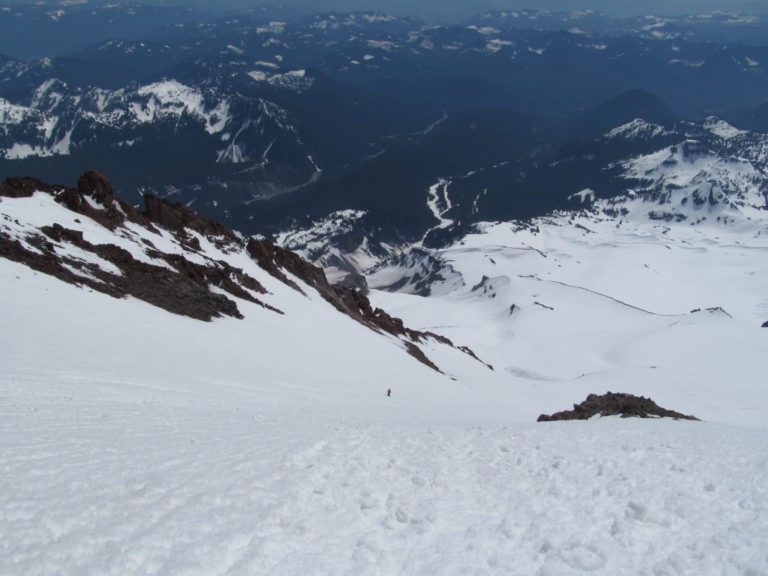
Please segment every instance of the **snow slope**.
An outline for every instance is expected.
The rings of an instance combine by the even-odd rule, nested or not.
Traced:
[[[535,388],[537,393],[566,394],[565,407],[592,392],[621,391],[650,396],[663,405],[678,406],[706,420],[765,428],[768,411],[768,393],[757,384],[768,368],[768,332],[759,326],[768,319],[766,252],[768,244],[765,225],[754,224],[751,230],[722,226],[663,225],[642,219],[622,222],[585,213],[542,219],[523,229],[509,223],[490,224],[451,247],[433,253],[463,278],[465,286],[426,299],[404,294],[374,293],[373,300],[417,328],[426,328],[460,339],[497,368],[514,377],[509,386]],[[369,277],[371,287],[394,280],[386,268]]]
[[[268,299],[283,315],[238,298],[242,320],[225,316],[206,323],[170,313],[134,298],[119,299],[68,284],[0,257],[0,513],[0,574],[229,574],[734,574],[768,574],[768,431],[768,399],[760,384],[768,356],[768,331],[757,328],[768,316],[764,235],[723,237],[621,228],[607,221],[590,234],[580,228],[540,224],[538,232],[497,224],[440,253],[466,281],[438,298],[374,292],[375,299],[416,327],[427,326],[472,347],[495,371],[448,347],[429,344],[427,353],[447,374],[439,374],[403,353],[400,343],[340,314],[303,282],[304,296],[255,266],[244,254],[223,252],[199,235],[204,255],[241,267],[269,289]],[[537,424],[535,418],[607,389],[651,395],[663,406],[699,416],[706,422],[604,420]],[[0,199],[0,231],[8,233],[64,218],[63,207],[33,199]],[[81,216],[63,223],[82,227],[90,242],[127,242]],[[692,307],[723,306],[730,316],[720,312],[687,313]],[[165,250],[177,245],[164,231],[154,242]]]

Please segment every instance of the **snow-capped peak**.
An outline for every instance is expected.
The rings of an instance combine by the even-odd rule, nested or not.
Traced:
[[[704,128],[708,130],[713,134],[719,137],[727,140],[747,133],[746,131],[738,129],[725,121],[715,116],[709,116],[704,123]]]
[[[666,129],[661,125],[638,118],[613,129],[604,136],[607,138],[615,138],[620,137],[626,139],[650,139],[667,133]]]

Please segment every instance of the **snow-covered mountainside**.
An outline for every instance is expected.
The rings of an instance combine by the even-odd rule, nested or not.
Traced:
[[[221,87],[194,86],[170,79],[113,90],[72,86],[58,79],[47,80],[36,88],[27,104],[15,104],[0,98],[0,132],[2,136],[0,155],[9,167],[18,161],[59,157],[58,162],[81,163],[88,161],[108,166],[117,164],[122,172],[163,152],[173,154],[168,164],[144,172],[143,186],[162,192],[169,185],[204,181],[203,173],[214,175],[246,172],[260,185],[254,185],[251,196],[270,195],[313,180],[319,170],[296,125],[298,121],[290,112],[268,98],[257,85],[263,84],[280,92],[302,91],[300,84],[311,86],[312,79],[302,71],[269,74],[248,68],[237,71],[258,93],[229,93]]]
[[[527,223],[488,223],[449,247],[421,251],[369,276],[371,306],[356,290],[330,286],[319,269],[262,240],[246,239],[177,205],[149,197],[142,212],[115,198],[103,177],[91,171],[71,189],[22,178],[4,183],[0,200],[0,409],[0,511],[0,574],[422,574],[426,573],[537,574],[760,574],[767,571],[768,396],[761,381],[768,367],[768,317],[765,219],[742,222],[739,228],[710,220],[696,225],[636,218],[614,219],[599,211],[554,215]],[[662,406],[701,418],[703,422],[606,418],[577,422],[535,422],[536,418],[609,390],[650,396]],[[374,289],[433,263],[450,266],[452,282],[424,278],[442,287],[429,297]],[[441,372],[411,357],[416,346]],[[444,336],[471,348],[477,357],[450,346]],[[373,306],[395,311],[410,329]]]
[[[700,124],[686,123],[679,132],[685,139],[677,138],[673,144],[618,160],[606,166],[604,170],[617,172],[616,183],[622,186],[617,195],[607,198],[604,190],[596,196],[595,190],[585,189],[569,197],[572,206],[588,206],[609,216],[680,222],[695,225],[704,222],[720,223],[724,228],[747,225],[751,229],[750,222],[763,222],[768,208],[768,137],[738,129],[715,117],[710,117]],[[627,146],[630,142],[648,143],[656,139],[663,142],[675,134],[660,126],[638,119],[616,128],[602,138],[601,144],[607,148]],[[600,195],[604,199],[595,202]]]
[[[198,217],[187,208],[149,195],[145,197],[145,208],[142,212],[116,198],[109,182],[99,172],[91,171],[82,175],[76,188],[57,187],[29,178],[10,179],[0,186],[3,203],[3,221],[0,225],[0,256],[68,283],[119,298],[132,297],[174,313],[201,320],[225,317],[245,318],[240,309],[245,303],[255,305],[270,317],[290,314],[283,304],[272,300],[281,298],[261,280],[265,273],[281,283],[280,292],[295,292],[310,303],[314,294],[334,309],[376,332],[393,337],[403,349],[432,369],[440,370],[425,354],[424,346],[453,346],[439,335],[412,331],[380,309],[373,309],[365,296],[350,288],[331,285],[321,270],[295,255],[264,240],[246,239],[217,223]],[[456,350],[472,357],[471,350]]]

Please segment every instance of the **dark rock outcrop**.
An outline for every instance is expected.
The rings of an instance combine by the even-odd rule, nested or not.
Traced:
[[[763,323],[761,327],[764,328],[768,328],[768,321],[767,321]]]
[[[65,187],[59,186],[51,185],[33,177],[10,177],[0,184],[0,196],[15,198],[31,197],[37,191],[52,193],[62,190]]]
[[[144,194],[144,201],[145,207],[143,213],[149,220],[186,238],[188,229],[215,240],[216,245],[224,243],[240,243],[238,236],[223,225],[210,219],[200,217],[185,205],[159,198],[151,194]]]
[[[255,294],[268,294],[267,290],[254,278],[223,260],[215,260],[201,248],[201,239],[213,243],[222,253],[246,251],[259,266],[281,282],[303,294],[307,287],[314,289],[339,311],[373,330],[389,334],[401,340],[405,351],[434,370],[441,371],[418,345],[430,342],[448,345],[480,361],[469,348],[454,346],[450,340],[437,334],[408,329],[401,320],[372,305],[364,291],[355,286],[330,284],[323,270],[290,251],[265,240],[251,239],[247,241],[221,224],[198,216],[186,206],[150,195],[144,195],[145,208],[141,211],[116,197],[108,179],[98,171],[91,170],[80,176],[76,187],[52,186],[33,178],[13,178],[0,185],[0,195],[15,198],[29,196],[38,191],[50,194],[56,201],[68,209],[102,225],[119,237],[135,243],[142,254],[141,260],[118,243],[92,244],[81,231],[68,228],[56,223],[25,231],[23,236],[12,237],[0,230],[0,255],[67,282],[120,298],[132,296],[172,312],[205,321],[220,316],[242,317],[236,303],[229,296],[256,303],[279,314],[283,312],[258,299]],[[155,246],[153,233],[161,239],[160,228],[173,234],[183,253],[164,253]],[[90,262],[72,255],[68,245],[97,256]],[[138,223],[152,234],[138,234],[126,222]],[[98,260],[109,262],[113,267],[97,265]]]
[[[136,260],[128,250],[113,244],[93,244],[85,240],[82,231],[70,229],[56,223],[28,232],[23,240],[36,251],[28,248],[20,241],[0,232],[0,256],[13,260],[72,284],[83,286],[118,298],[133,296],[171,312],[202,320],[223,316],[242,317],[235,302],[223,294],[212,291],[213,286],[235,297],[253,302],[276,312],[281,312],[256,298],[252,293],[266,294],[266,290],[257,280],[225,262],[206,259],[206,263],[193,262],[178,254],[167,254],[154,249],[150,240],[145,253],[159,263],[154,264]],[[31,196],[35,191],[51,194],[57,201],[72,211],[87,217],[113,231],[129,220],[140,224],[152,232],[159,233],[152,220],[133,207],[115,197],[111,183],[98,171],[88,171],[81,176],[75,188],[49,185],[34,178],[12,178],[0,185],[0,195],[11,197]],[[111,273],[96,265],[67,255],[66,244],[94,254],[119,269],[119,274]],[[188,209],[158,199],[154,204],[156,210],[167,215],[179,211],[186,218]],[[199,226],[217,233],[222,231],[216,226]],[[234,234],[227,231],[227,238],[235,238]]]
[[[66,187],[61,188],[59,193],[55,195],[56,200],[71,210],[87,217],[114,231],[128,219],[147,224],[136,209],[128,204],[115,198],[114,191],[110,182],[102,173],[90,169],[79,177],[76,188]]]
[[[406,348],[409,353],[423,363],[439,372],[439,370],[414,343],[419,343],[431,340],[456,348],[482,363],[472,351],[465,347],[458,348],[446,337],[430,332],[423,332],[407,328],[401,319],[392,316],[380,308],[374,308],[365,294],[351,287],[343,285],[333,285],[329,283],[322,269],[310,263],[299,256],[266,240],[250,239],[247,248],[249,253],[259,264],[264,269],[276,278],[300,292],[304,293],[294,281],[287,277],[286,272],[290,273],[318,291],[320,295],[338,310],[372,329],[384,332],[397,337],[406,339]],[[490,365],[483,363],[491,369]]]
[[[597,415],[604,416],[620,415],[624,417],[657,418],[663,417],[676,419],[699,420],[695,417],[659,407],[655,402],[648,398],[625,393],[616,393],[608,392],[603,395],[589,394],[585,401],[579,404],[574,404],[573,410],[558,412],[551,415],[540,414],[537,421],[576,420],[587,420]]]

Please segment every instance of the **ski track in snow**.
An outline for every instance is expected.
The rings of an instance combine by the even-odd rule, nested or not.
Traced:
[[[578,290],[582,290],[621,305],[644,313],[656,316],[676,317],[678,315],[670,314],[660,314],[625,302],[613,297],[588,288],[583,287],[559,281],[542,279],[534,276],[522,276],[520,277],[542,282],[546,282]]]
[[[89,401],[85,387],[68,391],[62,385],[59,396],[42,397],[21,386],[2,395],[5,417],[0,423],[3,469],[0,496],[4,518],[0,542],[0,573],[20,575],[65,574],[578,574],[763,574],[768,567],[768,555],[763,546],[768,538],[768,442],[764,433],[695,423],[607,419],[585,423],[494,425],[429,425],[398,421],[334,420],[303,409],[289,415],[252,406],[216,407],[174,405],[163,401],[130,404]],[[24,430],[10,423],[24,421]]]

